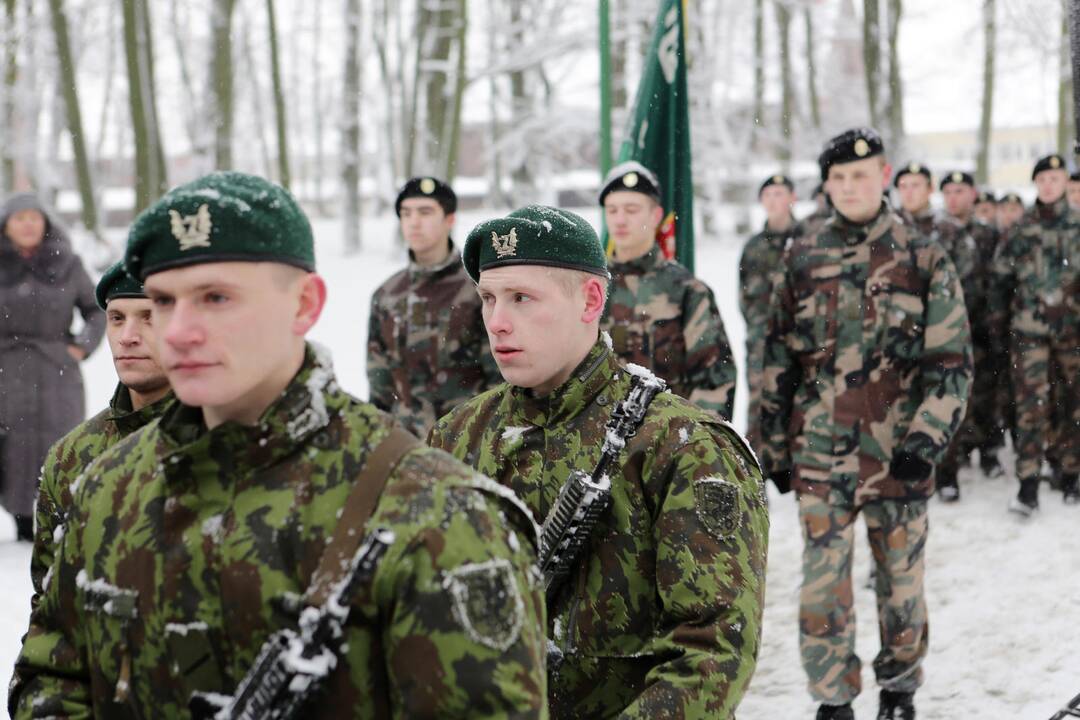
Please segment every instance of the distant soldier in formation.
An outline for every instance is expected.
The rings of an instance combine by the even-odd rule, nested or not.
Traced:
[[[96,287],[96,302],[106,315],[106,337],[119,380],[108,407],[76,427],[51,448],[42,470],[40,487],[35,505],[36,524],[33,553],[31,559],[31,576],[34,592],[31,603],[35,606],[43,588],[43,580],[53,561],[56,543],[62,538],[64,519],[71,504],[72,487],[92,462],[109,448],[162,414],[172,397],[167,377],[156,358],[154,330],[151,321],[151,304],[140,283],[125,272],[121,263],[116,263],[104,273]]]
[[[371,403],[394,416],[413,434],[424,438],[438,418],[457,405],[501,381],[489,350],[474,285],[462,268],[460,253],[450,237],[455,223],[457,199],[451,187],[437,178],[419,177],[409,180],[400,191],[395,204],[403,236],[409,248],[409,265],[386,280],[372,295],[369,320],[366,365]]]
[[[1080,212],[1070,209],[1066,195],[1068,176],[1064,159],[1055,153],[1038,160],[1031,175],[1037,190],[1037,202],[1009,232],[995,260],[997,302],[994,307],[998,342],[1009,347],[1016,412],[1015,428],[1016,472],[1021,487],[1009,510],[1028,517],[1038,508],[1039,477],[1043,461],[1049,456],[1059,465],[1065,503],[1080,503],[1080,352]]]
[[[1067,197],[1070,208],[1080,209],[1080,170],[1071,172],[1067,186]]]
[[[978,190],[974,206],[974,215],[976,219],[988,225],[992,226],[995,224],[997,211],[997,201],[996,197],[992,191],[987,189]]]
[[[736,374],[732,352],[712,290],[677,262],[666,259],[656,241],[656,233],[664,217],[660,184],[653,172],[633,160],[614,167],[605,180],[599,199],[614,246],[614,258],[611,264],[612,285],[609,304],[601,326],[612,336],[616,354],[625,361],[642,365],[666,380],[671,391],[728,420],[733,414]]]
[[[1000,233],[1003,235],[1013,227],[1023,216],[1025,209],[1024,202],[1018,193],[1009,191],[1002,196],[997,206],[996,226]]]
[[[768,522],[760,471],[752,452],[730,425],[670,392],[661,392],[648,404],[640,426],[607,471],[612,498],[565,583],[556,590],[548,606],[549,694],[554,719],[732,718],[754,671],[760,639]],[[651,382],[651,372],[619,362],[599,324],[608,284],[604,251],[592,227],[582,217],[550,207],[530,206],[478,225],[469,235],[463,257],[483,301],[485,324],[506,383],[458,407],[438,423],[430,441],[520,494],[537,518],[545,518],[572,472],[594,473],[613,412],[639,382]]]
[[[747,433],[753,445],[758,440],[759,407],[765,333],[772,294],[773,278],[785,250],[800,230],[792,214],[792,208],[797,199],[792,181],[786,175],[778,174],[767,178],[759,188],[758,198],[767,216],[763,229],[748,240],[743,248],[739,268],[740,284],[739,305],[746,324],[746,372],[749,395]]]
[[[899,194],[901,209],[899,214],[904,221],[909,223],[924,235],[932,235],[935,229],[936,217],[929,201],[933,191],[931,171],[923,163],[911,162],[897,170],[894,180],[894,186]]]
[[[965,171],[953,171],[943,175],[939,185],[944,198],[944,209],[936,228],[936,238],[951,256],[961,281],[972,333],[975,373],[967,415],[961,428],[954,437],[948,453],[938,468],[937,485],[940,497],[947,501],[959,499],[958,469],[969,460],[972,450],[979,449],[981,471],[989,477],[1000,477],[1004,471],[998,459],[998,452],[1004,443],[1004,426],[997,385],[1007,374],[1007,356],[996,353],[991,337],[992,329],[987,311],[992,281],[992,261],[999,239],[997,231],[974,216],[974,205],[977,194],[973,175]]]
[[[190,718],[193,695],[208,704],[234,691],[273,632],[298,628],[299,617],[345,580],[362,527],[388,529],[395,538],[373,573],[357,590],[331,663],[326,655],[289,659],[326,678],[324,690],[303,709],[303,717],[546,718],[542,589],[535,578],[535,525],[513,495],[442,452],[424,447],[384,414],[340,390],[327,352],[304,341],[326,303],[326,285],[314,271],[314,244],[308,220],[289,192],[258,177],[218,172],[172,190],[137,217],[130,231],[124,265],[151,297],[159,360],[178,399],[161,416],[100,455],[74,489],[66,529],[16,665],[19,680],[8,699],[13,717]]]
[[[832,212],[832,206],[825,188],[824,183],[819,183],[815,188],[812,195],[812,199],[815,204],[815,208],[813,212],[799,223],[799,230],[801,234],[807,234],[813,232],[823,223],[829,218]]]
[[[923,585],[928,499],[934,488],[934,473],[964,415],[973,372],[970,332],[959,276],[942,245],[914,231],[892,211],[882,197],[890,172],[879,135],[868,127],[848,131],[830,140],[818,161],[836,212],[818,232],[796,239],[784,258],[767,335],[762,402],[762,465],[778,487],[796,489],[804,542],[799,628],[801,656],[812,696],[820,703],[817,719],[853,718],[851,703],[861,690],[861,662],[856,653],[851,569],[856,516],[861,513],[867,524],[875,568],[881,648],[872,666],[881,689],[878,719],[890,720],[914,718],[914,693],[923,681],[922,663],[928,648],[928,620]]]

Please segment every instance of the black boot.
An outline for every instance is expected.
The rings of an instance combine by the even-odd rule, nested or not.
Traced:
[[[947,468],[939,468],[936,480],[938,494],[941,500],[945,502],[957,502],[960,498],[960,492],[957,480],[957,474],[955,469]]]
[[[33,516],[16,514],[14,516],[16,524],[17,536],[18,540],[22,541],[33,542]]]
[[[980,468],[984,476],[990,479],[996,479],[1004,476],[1005,471],[998,458],[996,449],[988,449],[984,450],[980,450]]]
[[[1025,517],[1030,517],[1038,508],[1038,495],[1039,477],[1021,479],[1019,492],[1009,505],[1009,511]]]
[[[1062,475],[1062,488],[1065,505],[1073,505],[1080,504],[1080,476],[1073,473],[1067,473]]]
[[[816,716],[816,720],[854,720],[854,714],[850,702],[842,705],[833,705],[821,704],[818,709]]]
[[[877,720],[915,720],[916,715],[913,700],[914,692],[899,692],[887,690],[882,690],[880,694],[880,702]]]

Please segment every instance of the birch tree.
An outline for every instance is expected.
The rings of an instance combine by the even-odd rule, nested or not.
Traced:
[[[124,41],[127,66],[129,107],[135,147],[135,212],[140,212],[167,189],[167,181],[163,145],[158,119],[156,104],[157,93],[154,80],[152,59],[153,55],[150,10],[146,0],[121,0],[124,25]]]
[[[362,77],[360,70],[360,0],[346,0],[344,24],[346,33],[345,42],[344,84],[342,130],[342,178],[343,216],[345,249],[348,254],[358,253],[362,246],[360,218],[360,189],[359,185],[361,152],[360,131],[360,98]]]

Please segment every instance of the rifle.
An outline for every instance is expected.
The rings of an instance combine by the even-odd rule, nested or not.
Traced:
[[[1064,720],[1069,717],[1080,718],[1080,695],[1077,695],[1065,706],[1049,719],[1052,720]]]
[[[666,388],[666,382],[642,368],[631,364],[626,368],[634,377],[626,397],[616,405],[607,424],[600,458],[591,475],[579,470],[573,471],[561,490],[541,529],[540,564],[545,580],[547,603],[551,606],[559,589],[575,565],[577,559],[587,543],[600,517],[606,511],[611,499],[611,482],[607,472],[609,465],[618,458],[628,439],[636,433],[653,398]]]
[[[309,606],[301,612],[298,631],[283,629],[275,632],[264,644],[250,669],[232,696],[198,692],[192,694],[189,705],[194,717],[218,720],[290,720],[299,717],[304,706],[320,689],[336,665],[351,604],[360,588],[371,580],[381,559],[394,540],[394,532],[380,527],[365,537],[352,559],[348,572],[333,587],[325,603],[320,607]]]

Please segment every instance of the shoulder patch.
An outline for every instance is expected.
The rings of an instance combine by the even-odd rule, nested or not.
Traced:
[[[473,641],[500,652],[508,649],[518,639],[524,618],[524,602],[515,584],[512,566],[507,559],[496,559],[481,563],[467,564],[447,573],[443,584],[444,588],[451,596],[454,617]]]
[[[697,480],[694,485],[695,509],[699,520],[709,533],[721,540],[727,540],[733,537],[740,524],[740,513],[738,503],[740,490],[736,484],[718,477],[708,477]]]

